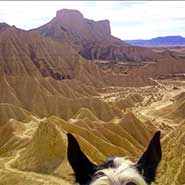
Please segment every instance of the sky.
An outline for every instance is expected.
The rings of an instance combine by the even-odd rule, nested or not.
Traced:
[[[76,9],[80,11],[85,18],[92,19],[96,21],[106,19],[110,21],[112,35],[117,37],[123,40],[136,39],[149,39],[160,36],[178,35],[185,36],[185,1],[117,1],[0,1],[0,22],[5,22],[11,25],[27,30],[38,27],[50,21],[56,15],[56,11],[64,8],[71,9]]]

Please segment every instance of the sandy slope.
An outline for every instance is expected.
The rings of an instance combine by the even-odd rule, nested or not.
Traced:
[[[57,185],[62,184],[64,185],[73,184],[72,170],[66,158],[66,149],[67,145],[66,136],[67,131],[73,133],[79,142],[83,150],[94,162],[99,163],[107,156],[128,156],[134,161],[141,155],[153,134],[158,129],[162,130],[162,135],[163,159],[158,170],[157,183],[169,184],[169,182],[175,185],[179,185],[184,183],[184,154],[185,150],[184,145],[184,118],[177,113],[184,111],[183,107],[178,104],[184,100],[185,84],[183,81],[167,80],[165,81],[158,81],[158,85],[139,88],[118,88],[114,87],[105,89],[96,89],[96,98],[107,106],[100,107],[96,107],[96,112],[94,112],[87,107],[80,109],[71,115],[68,120],[64,120],[58,116],[52,116],[42,119],[37,116],[32,116],[28,113],[23,111],[25,119],[22,121],[12,119],[0,126],[0,135],[1,139],[0,144],[0,184],[27,184],[43,185],[48,184]],[[107,116],[107,112],[109,105],[123,113],[118,116],[113,114],[111,119],[108,121],[101,119]],[[169,180],[169,176],[174,176],[173,180]],[[174,115],[177,115],[178,119],[174,119]],[[169,114],[166,117],[166,108]],[[169,110],[172,110],[171,115]]]

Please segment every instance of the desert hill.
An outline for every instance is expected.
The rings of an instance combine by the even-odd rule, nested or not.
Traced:
[[[60,133],[59,129],[54,125],[52,123],[48,124],[47,121],[43,120],[45,121],[40,122],[39,126],[31,141],[25,149],[21,152],[17,158],[14,163],[10,164],[14,167],[16,167],[22,170],[33,171],[39,172],[42,173],[50,173],[64,160],[65,154],[66,145],[65,136]]]
[[[11,26],[5,23],[0,23],[0,32],[5,30],[9,28]]]
[[[0,30],[0,82],[0,93],[1,101],[0,99],[1,116],[0,121],[3,123],[7,121],[11,118],[22,120],[28,115],[31,114],[43,117],[50,115],[55,115],[60,116],[65,119],[68,119],[74,115],[82,107],[88,108],[98,117],[103,120],[110,120],[117,114],[121,117],[121,112],[117,107],[105,102],[98,98],[99,92],[99,88],[110,86],[142,86],[155,84],[156,83],[147,77],[143,76],[135,78],[131,75],[116,74],[112,72],[107,72],[103,71],[95,64],[87,61],[76,53],[68,44],[62,44],[49,38],[46,38],[35,32],[21,30],[15,27],[8,26],[5,30]],[[96,112],[99,108],[102,112]]]
[[[185,153],[184,141],[185,137],[184,132],[185,127],[184,120],[177,128],[177,129],[168,134],[163,140],[163,150],[164,156],[163,154],[163,159],[160,165],[159,170],[161,174],[160,173],[160,178],[157,180],[160,185],[161,183],[165,185],[170,184],[175,185],[179,184],[178,185],[184,184],[184,179],[185,171],[184,173],[185,164],[185,160],[184,162],[185,157],[184,153]],[[173,174],[173,178],[172,179],[171,174]],[[168,175],[168,178],[164,178],[167,177]]]
[[[162,56],[148,48],[131,46],[125,43],[119,39],[111,35],[110,23],[108,20],[96,21],[91,20],[84,18],[80,12],[76,10],[63,9],[56,12],[56,16],[48,23],[33,30],[43,35],[57,40],[61,42],[66,42],[73,46],[79,54],[87,59],[93,60],[95,59],[100,60],[123,61],[151,61],[159,59]]]
[[[172,98],[171,101],[172,101],[171,104],[168,105],[154,112],[154,114],[162,116],[165,118],[169,118],[173,120],[174,120],[175,123],[179,123],[183,120],[185,119],[185,94],[183,91],[182,93]]]
[[[2,77],[7,76],[8,78],[15,77],[20,77],[24,76],[27,80],[30,77],[40,78],[44,77],[45,78],[50,77],[56,80],[79,80],[79,81],[89,85],[100,86],[111,85],[128,86],[126,84],[130,77],[126,75],[117,75],[111,72],[104,72],[97,67],[94,63],[88,62],[79,55],[72,48],[70,45],[63,43],[62,44],[53,40],[49,38],[44,37],[37,33],[32,31],[26,31],[13,27],[9,26],[7,29],[0,31],[0,43],[1,41],[0,50],[0,71],[1,77],[5,82],[6,80]],[[144,85],[142,79],[138,79],[137,82],[138,86]],[[99,82],[96,79],[103,79]],[[136,86],[136,81],[132,83]],[[130,82],[128,85],[131,86]],[[147,82],[150,83],[150,80]]]
[[[39,111],[43,111],[48,109],[58,111],[58,116],[49,116],[55,114],[54,112],[50,113],[46,112],[48,118],[40,119],[44,116],[30,116],[32,112],[25,114],[23,118],[12,119],[6,122],[1,123],[0,132],[2,140],[0,150],[0,161],[2,172],[0,173],[3,177],[0,181],[2,184],[7,183],[11,185],[17,178],[19,183],[27,184],[31,183],[36,185],[40,182],[42,184],[74,184],[73,179],[71,175],[72,171],[66,158],[66,132],[73,133],[79,142],[84,152],[95,162],[99,164],[105,157],[110,155],[127,156],[133,160],[137,160],[144,150],[150,139],[156,130],[161,129],[163,133],[162,137],[163,155],[163,160],[158,171],[157,180],[158,185],[162,182],[169,184],[169,174],[175,174],[175,179],[172,183],[179,182],[183,182],[182,174],[183,176],[183,163],[178,172],[176,169],[183,160],[183,135],[184,121],[177,126],[170,130],[165,127],[160,127],[161,121],[156,120],[161,116],[153,114],[155,109],[147,114],[153,116],[153,118],[147,117],[139,114],[153,106],[158,107],[161,101],[168,102],[165,96],[169,97],[171,93],[176,96],[172,96],[178,102],[184,99],[184,93],[180,93],[183,89],[183,84],[179,80],[177,88],[173,88],[175,83],[167,80],[164,84],[160,81],[158,86],[151,86],[130,88],[104,89],[102,87],[101,91],[95,90],[94,95],[106,106],[95,105],[92,104],[88,107],[82,104],[76,109],[73,108],[78,104],[73,101],[79,96],[81,100],[85,98],[79,94],[82,90],[73,94],[70,94],[73,104],[64,103],[64,100],[56,99],[62,103],[60,104],[69,105],[58,110],[52,107],[54,103],[52,99],[50,103],[43,105],[40,109],[36,103],[40,101],[40,97],[35,101],[36,109],[35,113],[39,114]],[[84,96],[92,99],[92,92],[85,91]],[[120,110],[111,115],[111,111],[115,109]],[[169,159],[173,159],[174,167]],[[169,124],[169,122],[164,120],[165,124]],[[52,91],[46,91],[48,94]],[[112,106],[110,109],[106,107]],[[169,165],[173,167],[165,167]],[[69,111],[68,115],[65,112]],[[7,177],[11,175],[11,178]],[[26,178],[22,178],[26,175]]]
[[[57,80],[68,79],[74,78],[75,74],[75,69],[79,68],[74,65],[79,63],[77,62],[73,64],[75,57],[80,57],[68,46],[62,45],[55,42],[50,39],[45,38],[36,33],[29,32],[15,28],[16,27],[9,27],[9,28],[0,32],[0,39],[1,43],[0,48],[1,56],[0,60],[1,68],[1,73],[10,76],[16,76],[47,77],[49,76]],[[71,65],[69,62],[67,61],[71,61]]]

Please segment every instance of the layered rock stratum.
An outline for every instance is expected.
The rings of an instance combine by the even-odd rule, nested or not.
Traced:
[[[94,21],[89,19],[84,18],[80,12],[76,10],[63,9],[56,12],[56,16],[48,23],[33,30],[43,35],[57,40],[61,42],[65,42],[70,43],[77,52],[82,56],[87,59],[92,60],[100,60],[121,61],[154,61],[162,57],[162,56],[148,48],[132,46],[115,37],[111,35],[111,31],[110,24],[109,20]]]

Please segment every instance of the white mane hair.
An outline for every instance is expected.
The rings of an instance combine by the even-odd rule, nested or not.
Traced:
[[[134,164],[129,160],[125,158],[117,157],[113,159],[113,163],[114,167],[111,167],[97,171],[96,173],[98,177],[94,179],[90,185],[125,185],[129,182],[131,182],[137,185],[147,185],[142,175],[140,175],[138,171],[135,169]],[[99,176],[98,175],[98,174],[103,174]]]

